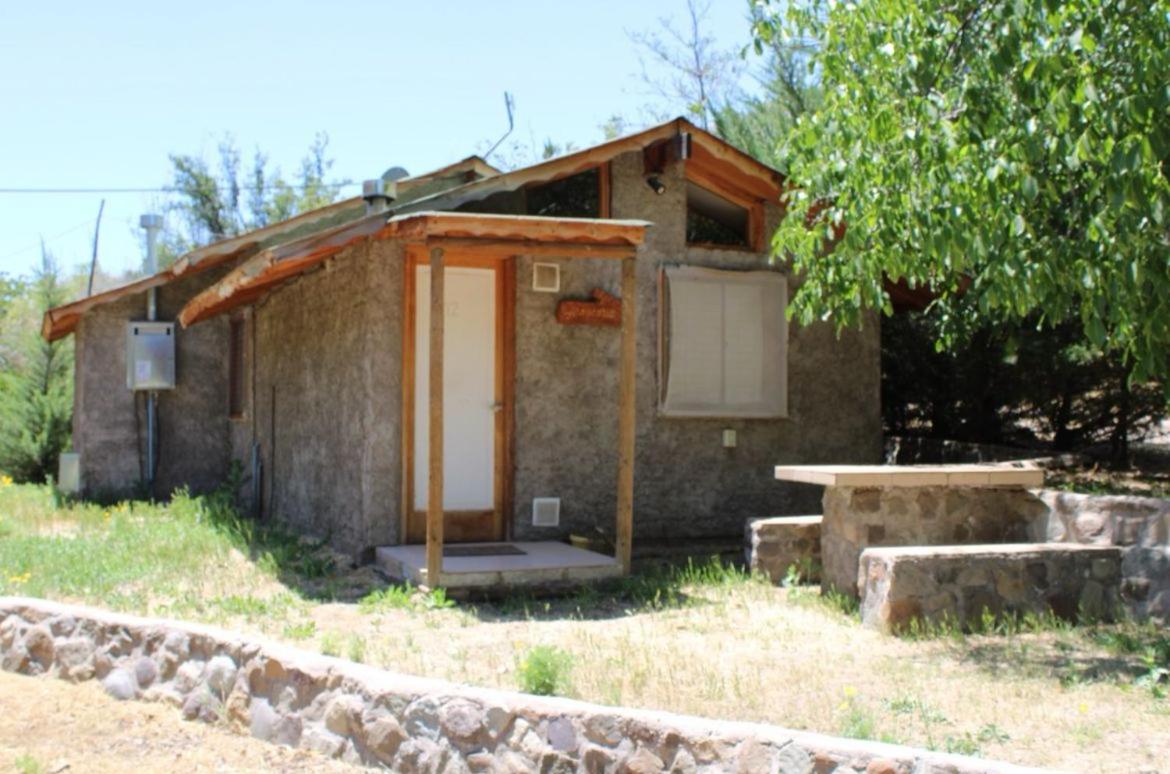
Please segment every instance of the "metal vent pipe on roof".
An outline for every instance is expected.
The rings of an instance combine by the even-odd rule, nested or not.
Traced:
[[[362,196],[366,203],[366,209],[368,214],[384,212],[388,209],[394,188],[393,180],[389,184],[389,192],[386,181],[380,178],[364,180],[362,186]]]

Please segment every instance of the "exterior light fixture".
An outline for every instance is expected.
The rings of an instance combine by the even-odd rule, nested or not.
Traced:
[[[665,193],[666,187],[662,182],[658,176],[650,176],[646,181],[649,186],[656,194],[661,195]]]

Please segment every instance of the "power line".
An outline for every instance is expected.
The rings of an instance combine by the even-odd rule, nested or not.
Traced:
[[[146,193],[182,193],[187,189],[171,186],[165,187],[111,187],[13,188],[0,188],[0,194],[123,194]],[[322,183],[310,185],[290,185],[286,187],[297,190],[305,190],[311,188],[325,188],[340,189],[346,187],[359,185],[354,182],[341,182],[339,183]],[[271,190],[272,186],[238,185],[239,190],[244,191]]]
[[[87,227],[94,223],[94,219],[90,218],[59,233],[44,239],[43,242],[47,243],[74,232],[84,227]],[[41,246],[41,241],[36,244],[30,245],[0,256],[0,261],[2,261]]]

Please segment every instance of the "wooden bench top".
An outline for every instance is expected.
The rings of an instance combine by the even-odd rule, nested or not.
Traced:
[[[925,465],[921,466],[891,465],[803,465],[775,467],[775,478],[780,480],[828,486],[859,487],[918,487],[931,486],[954,487],[999,487],[1032,488],[1041,487],[1044,482],[1044,470],[1032,466],[1022,465],[961,464],[957,465]]]

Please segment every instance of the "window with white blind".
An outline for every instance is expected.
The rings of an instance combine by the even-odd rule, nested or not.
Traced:
[[[667,267],[663,273],[662,301],[663,311],[660,329],[660,412],[667,417],[705,417],[777,418],[787,416],[787,324],[785,313],[787,298],[786,278],[781,274],[769,271],[728,271],[694,267]]]

